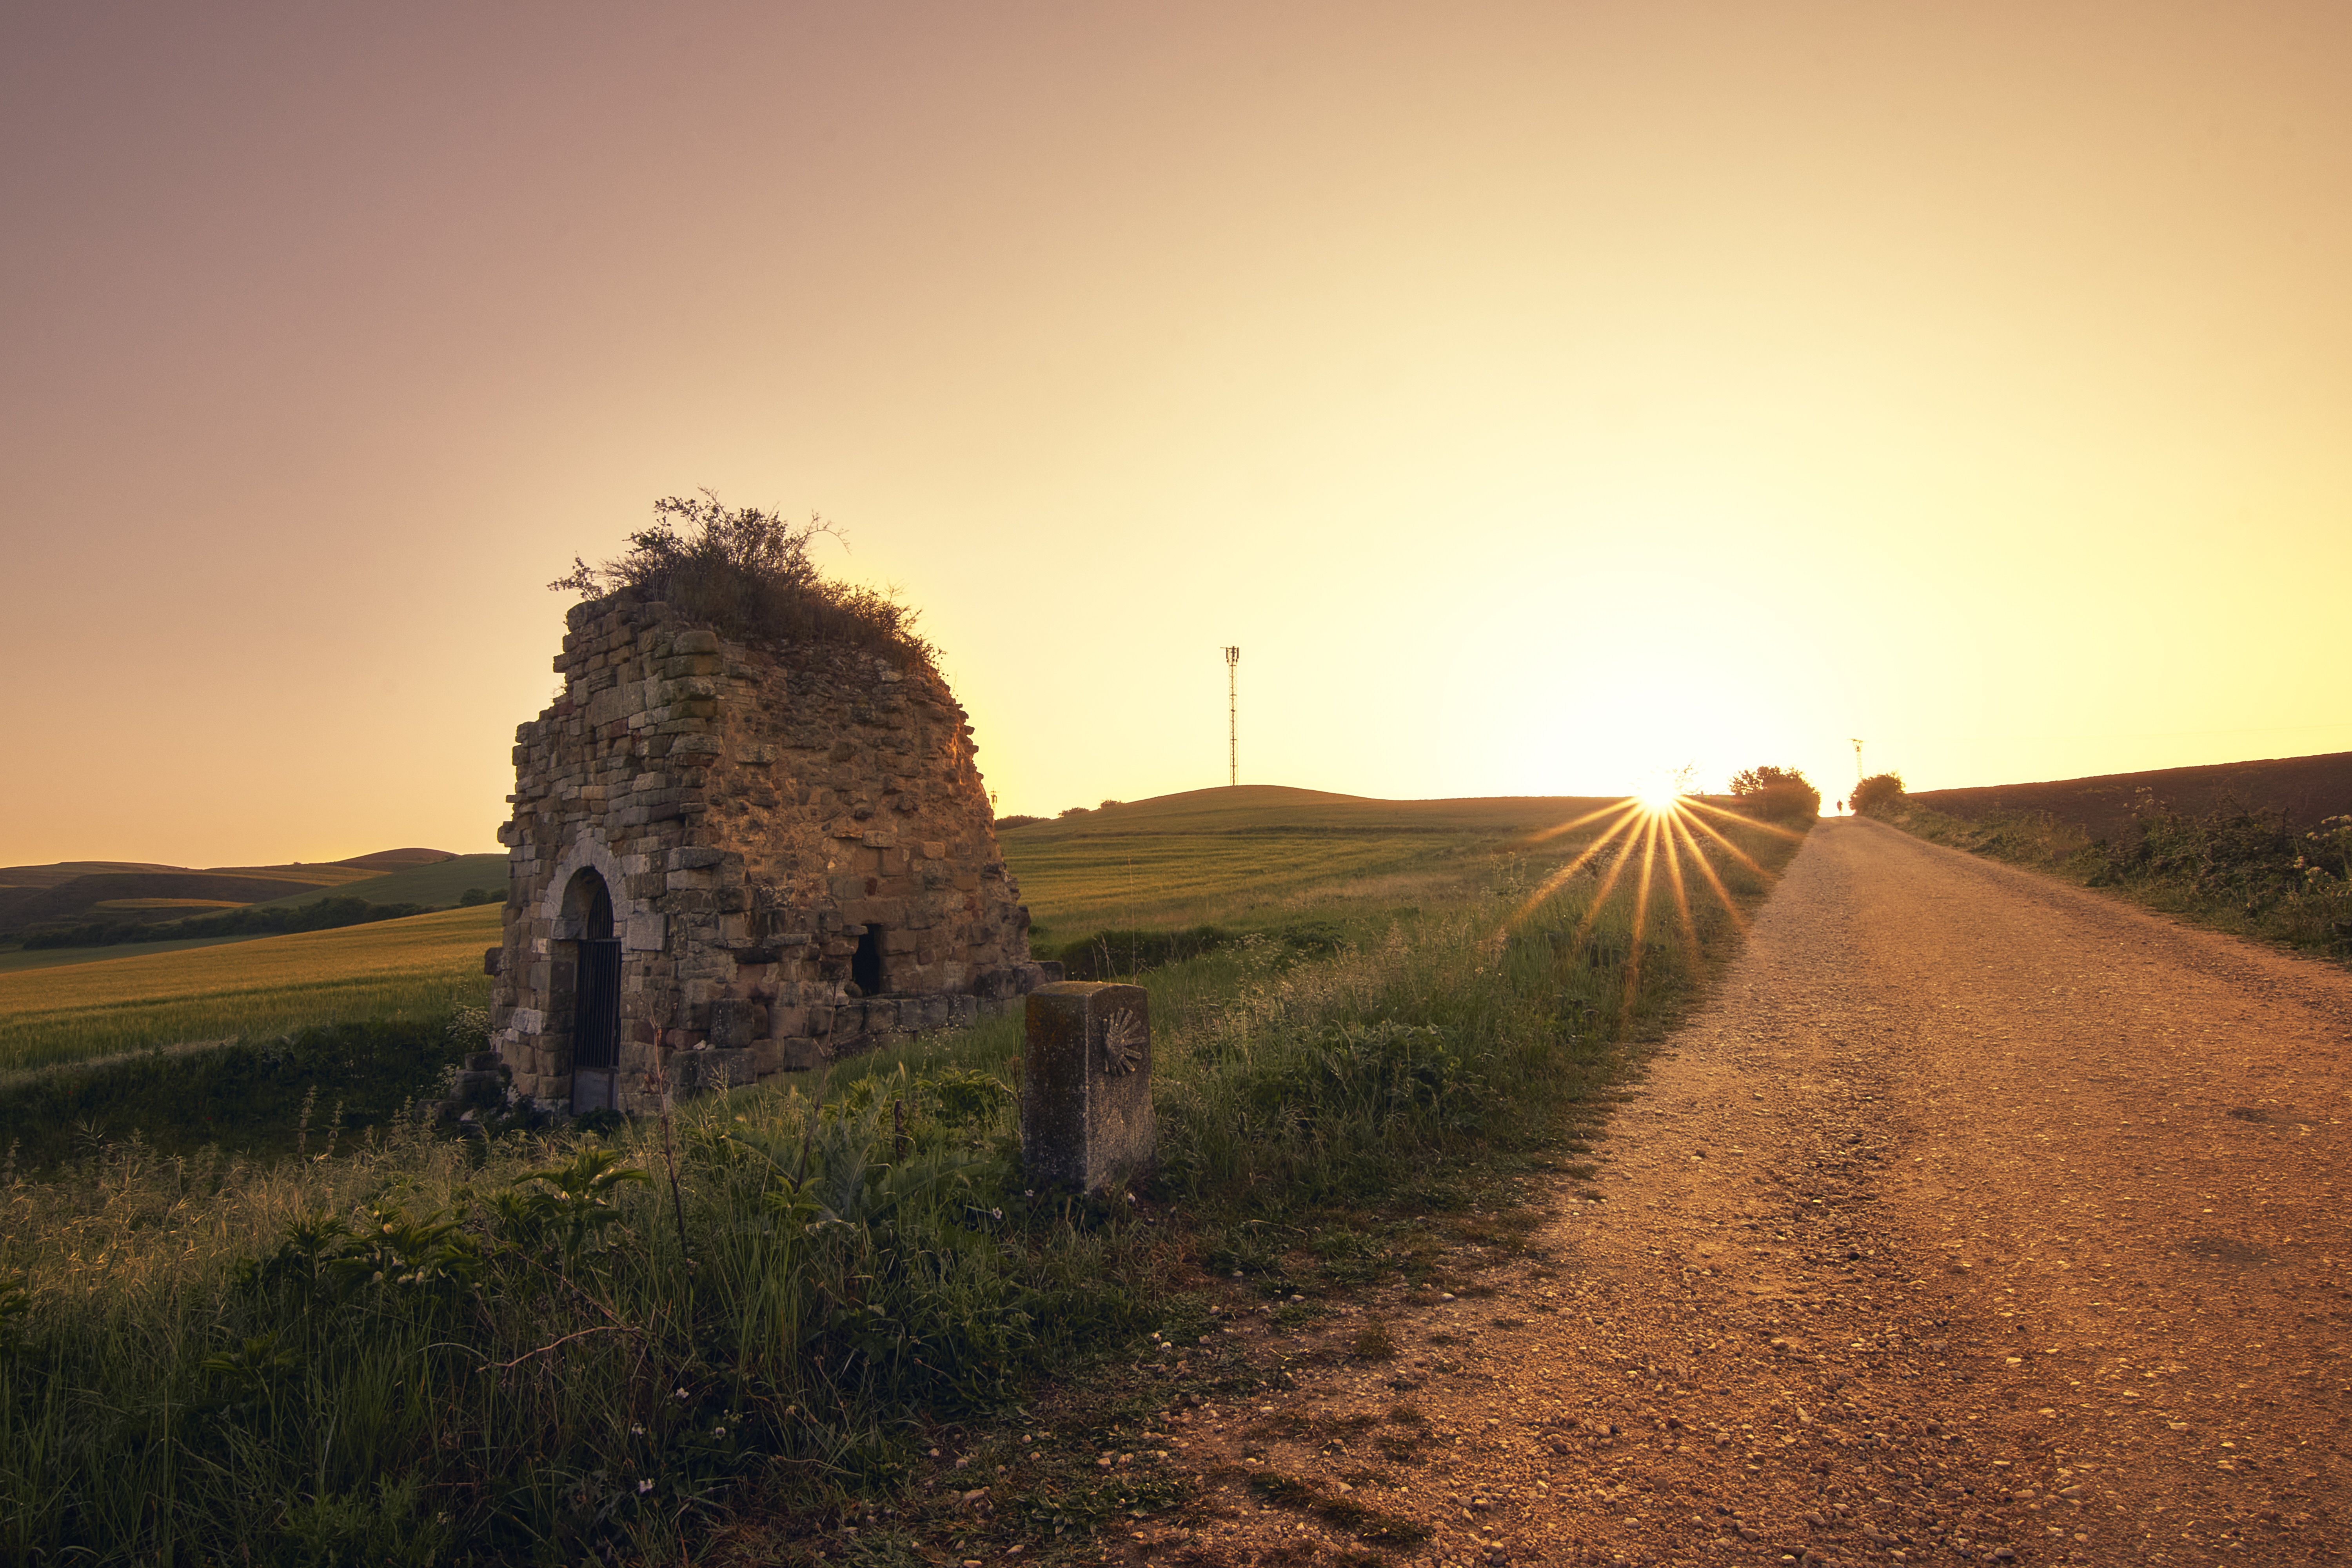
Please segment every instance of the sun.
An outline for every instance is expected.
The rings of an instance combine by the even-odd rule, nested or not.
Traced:
[[[1662,815],[1676,810],[1684,794],[1674,781],[1663,780],[1638,790],[1633,798],[1645,811],[1654,815]]]

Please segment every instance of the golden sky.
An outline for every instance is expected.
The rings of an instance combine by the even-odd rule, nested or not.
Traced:
[[[514,726],[545,703],[565,597],[541,585],[694,487],[841,524],[838,573],[900,588],[943,651],[1003,810],[1043,811],[1224,781],[1224,643],[1239,644],[1244,779],[1392,797],[1623,791],[1686,763],[1705,786],[1765,760],[1850,784],[1853,747],[1926,789],[2351,748],[2352,7],[2337,4],[1211,4],[403,5],[13,5],[0,15],[0,661],[17,700],[0,785],[0,863],[106,857],[207,864],[331,858],[397,844],[494,848]]]

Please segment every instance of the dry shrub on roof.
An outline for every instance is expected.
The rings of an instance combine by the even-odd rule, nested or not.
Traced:
[[[914,656],[929,664],[936,651],[914,628],[919,612],[887,592],[827,579],[810,558],[809,546],[822,535],[840,537],[837,528],[814,516],[804,524],[792,524],[779,513],[753,507],[727,508],[714,492],[704,488],[698,498],[669,497],[655,501],[653,525],[632,533],[625,554],[594,567],[575,556],[572,570],[548,586],[593,598],[629,598],[669,603],[682,616],[744,641],[834,643]]]

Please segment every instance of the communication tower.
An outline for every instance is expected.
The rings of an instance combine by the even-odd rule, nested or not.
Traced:
[[[1241,652],[1237,646],[1224,646],[1223,652],[1228,670],[1229,723],[1229,787],[1236,787],[1238,783],[1237,716],[1237,665]]]
[[[1864,741],[1858,737],[1850,737],[1855,752],[1857,783],[1864,781],[1863,764],[1863,750]]]

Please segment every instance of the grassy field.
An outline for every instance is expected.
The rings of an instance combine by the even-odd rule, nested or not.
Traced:
[[[77,966],[89,963],[155,956],[256,940],[248,936],[215,936],[142,943],[129,943],[102,947],[74,947],[46,949],[0,949],[0,975],[26,970]]]
[[[1575,797],[1394,802],[1255,785],[1178,795],[1015,830],[1003,835],[1003,849],[1036,920],[1040,943],[1068,941],[1108,927],[1278,926],[1307,911],[1344,920],[1453,896],[1496,847],[1582,814],[1597,802]],[[292,936],[0,955],[0,1073],[131,1050],[481,1001],[480,950],[498,941],[499,908],[489,905],[383,924]],[[378,902],[452,900],[467,887],[503,884],[503,857],[482,854],[379,875],[343,867],[268,868],[329,876],[326,885]]]
[[[0,973],[0,1073],[16,1072],[160,1044],[269,1033],[322,1021],[413,1015],[487,1002],[481,954],[499,940],[500,907],[492,904],[373,925],[228,943],[188,950]]]
[[[1069,940],[1099,929],[1204,925],[1269,925],[1310,908],[1331,916],[1402,905],[1456,888],[1470,859],[1587,813],[1601,802],[1582,798],[1519,798],[1393,802],[1266,785],[1187,792],[1022,827],[1001,834],[1000,843],[1045,943]]]
[[[1699,896],[1686,925],[1603,857],[1576,870],[1590,832],[1528,841],[1558,807],[1369,804],[1329,824],[1251,818],[1303,802],[1242,800],[1133,833],[1023,831],[1004,847],[1049,928],[1224,919],[1274,932],[1300,918],[1345,932],[1339,946],[1307,950],[1268,936],[1149,972],[1160,1168],[1109,1200],[1038,1189],[1023,1173],[1013,1111],[1020,1030],[1010,1018],[679,1109],[675,1122],[459,1145],[395,1119],[333,1154],[257,1164],[117,1144],[45,1182],[0,1181],[0,1556],[17,1561],[328,1563],[687,1562],[724,1535],[736,1561],[833,1563],[854,1538],[857,1562],[1095,1562],[1140,1518],[1184,1500],[1181,1479],[1098,1468],[1095,1457],[1141,1408],[1119,1381],[1147,1339],[1206,1343],[1222,1310],[1204,1280],[1288,1312],[1319,1312],[1365,1284],[1402,1277],[1454,1291],[1508,1244],[1513,1182],[1536,1169],[1570,1176],[1622,1079],[1736,946],[1741,915]],[[5,978],[68,981],[85,1018],[145,1008],[268,1008],[361,1005],[371,985],[476,983],[496,908]],[[1049,1386],[1058,1413],[1023,1479],[994,1480],[990,1511],[959,1509],[939,1448],[985,1440],[1017,1448]],[[1759,828],[1689,878],[1752,908],[1795,841]],[[1280,1397],[1267,1373],[1234,1363],[1217,1396]]]
[[[1236,834],[1210,837],[1160,834],[1034,841],[1008,839],[1003,851],[1034,919],[1034,939],[1057,942],[1105,927],[1146,927],[1218,924],[1263,925],[1314,905],[1409,903],[1423,886],[1444,888],[1457,881],[1471,843],[1449,836],[1351,834],[1308,838]]]

